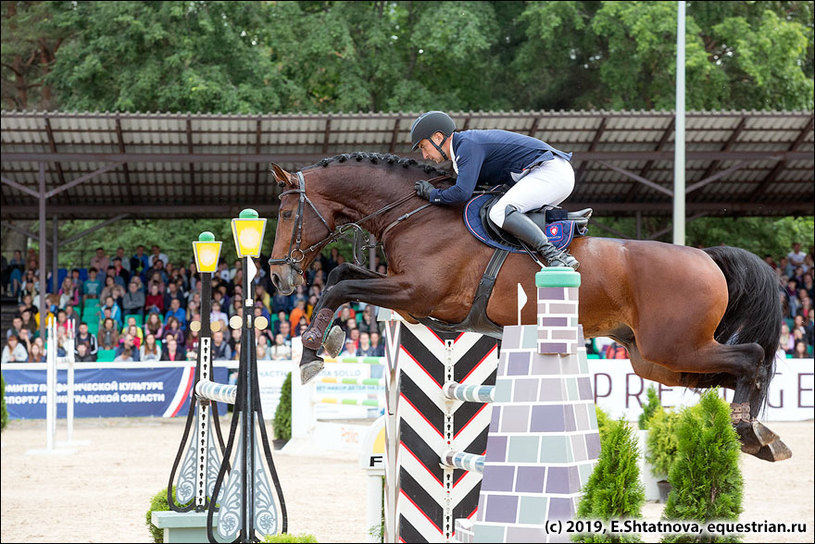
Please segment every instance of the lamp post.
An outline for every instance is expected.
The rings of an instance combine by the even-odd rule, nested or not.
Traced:
[[[194,394],[191,400],[184,434],[170,476],[168,487],[168,503],[172,511],[185,512],[193,509],[197,512],[204,512],[209,506],[208,497],[215,499],[209,493],[220,468],[224,443],[218,418],[217,403]],[[199,235],[199,240],[192,243],[196,266],[202,283],[201,300],[201,320],[190,322],[190,329],[199,331],[199,346],[193,392],[200,381],[212,381],[212,373],[211,329],[219,330],[220,323],[210,326],[211,300],[211,276],[217,269],[222,243],[217,241],[211,232],[204,232]],[[195,440],[189,440],[193,421],[195,420]],[[178,477],[176,484],[176,496],[173,498],[172,487],[177,473]],[[218,442],[216,447],[211,430],[214,425]],[[190,502],[194,498],[195,502],[185,506],[179,506]]]
[[[274,534],[287,531],[287,517],[283,495],[272,459],[260,401],[254,328],[266,328],[268,322],[264,317],[254,318],[252,294],[249,288],[257,269],[252,259],[260,256],[266,220],[258,218],[256,210],[247,209],[241,212],[240,217],[232,220],[232,231],[238,256],[243,260],[244,277],[243,281],[244,297],[242,317],[234,316],[230,319],[230,327],[241,328],[241,348],[234,408],[230,433],[224,456],[224,461],[215,483],[213,494],[220,504],[218,511],[218,534],[222,539],[244,542],[257,542],[256,530],[263,534]],[[208,535],[210,542],[215,542],[212,527],[215,505],[213,500],[208,509]],[[279,504],[279,518],[267,470],[271,475]],[[229,475],[224,488],[224,494],[219,494],[228,469]],[[263,450],[257,440],[259,434]]]

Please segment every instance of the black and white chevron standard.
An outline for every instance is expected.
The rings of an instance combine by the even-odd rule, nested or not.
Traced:
[[[436,332],[424,326],[390,322],[386,329],[386,353],[393,378],[389,384],[388,429],[387,436],[392,442],[385,449],[390,458],[386,460],[386,542],[448,542],[452,539],[455,519],[471,517],[477,509],[481,479],[481,474],[440,466],[440,453],[449,449],[484,455],[491,412],[490,405],[446,399],[441,388],[446,382],[453,381],[469,385],[494,385],[496,376],[498,347],[495,339],[472,333],[461,334]]]

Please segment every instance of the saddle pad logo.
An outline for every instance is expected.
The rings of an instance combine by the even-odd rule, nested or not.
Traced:
[[[558,223],[547,225],[547,237],[551,239],[552,238],[556,238],[558,239],[562,237],[562,224]]]

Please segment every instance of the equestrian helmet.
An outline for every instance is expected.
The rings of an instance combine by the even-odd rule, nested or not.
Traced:
[[[410,133],[412,142],[412,146],[411,151],[415,151],[422,139],[428,139],[437,132],[441,132],[445,135],[445,139],[455,131],[456,127],[455,123],[451,117],[445,113],[440,111],[429,111],[419,116],[412,124]]]

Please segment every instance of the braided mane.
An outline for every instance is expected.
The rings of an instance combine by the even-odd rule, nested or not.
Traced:
[[[389,165],[401,166],[404,168],[414,167],[423,169],[426,174],[433,174],[437,176],[448,175],[449,172],[439,169],[431,165],[422,164],[411,158],[403,158],[396,155],[364,152],[353,152],[351,153],[337,155],[333,157],[323,159],[311,167],[323,166],[321,167],[327,167],[332,163],[342,163],[351,160],[359,161],[368,160],[373,164],[377,164],[381,163]]]

